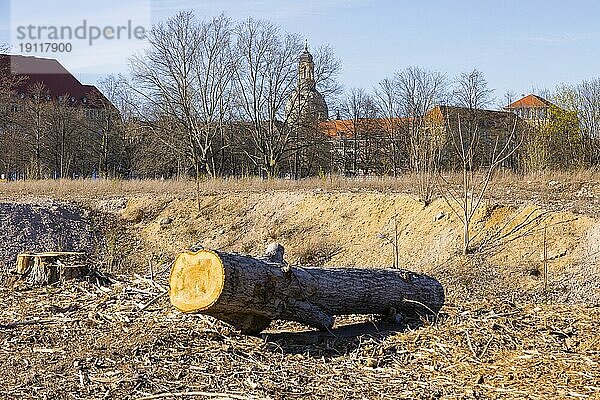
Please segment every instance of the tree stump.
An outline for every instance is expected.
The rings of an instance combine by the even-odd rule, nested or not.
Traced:
[[[21,280],[32,286],[42,286],[52,284],[57,282],[79,278],[89,273],[89,268],[87,264],[85,254],[76,252],[48,252],[42,253],[18,254],[16,268],[14,273],[19,276]]]
[[[279,319],[297,321],[322,330],[332,329],[335,315],[362,314],[379,314],[398,320],[402,318],[416,319],[435,316],[444,303],[444,290],[440,283],[433,278],[403,270],[346,268],[308,268],[290,267],[283,259],[283,247],[279,245],[270,245],[264,258],[256,258],[237,254],[206,250],[182,253],[175,260],[170,277],[170,301],[177,309],[186,313],[201,313],[213,316],[227,322],[246,334],[258,334],[268,326],[272,320]]]

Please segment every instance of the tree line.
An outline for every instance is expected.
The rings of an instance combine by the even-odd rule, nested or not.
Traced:
[[[509,157],[501,165],[519,171],[597,166],[599,161],[600,80],[558,86],[554,92],[542,93],[557,106],[550,109],[549,119],[538,125],[514,123],[509,114],[499,119],[479,111],[493,106],[494,94],[482,72],[474,70],[450,79],[445,73],[415,66],[397,72],[370,90],[353,88],[343,91],[337,79],[342,66],[329,45],[313,49],[316,87],[329,104],[330,119],[341,120],[335,126],[286,112],[286,103],[297,100],[298,58],[304,46],[299,35],[287,32],[269,21],[250,19],[236,22],[224,15],[201,21],[191,12],[182,12],[155,26],[148,32],[148,49],[130,59],[127,75],[107,76],[97,86],[117,110],[101,112],[70,106],[67,101],[47,101],[43,84],[28,89],[27,95],[15,101],[15,78],[3,73],[0,85],[0,173],[12,179],[111,176],[130,178],[217,177],[253,175],[296,178],[327,174],[354,175],[416,173],[420,178],[423,193],[431,189],[433,176],[445,169],[463,168],[465,160],[456,144],[473,145],[468,167],[474,170],[491,164],[490,152],[505,145],[508,139],[515,140]],[[435,121],[430,112],[439,105],[460,107],[460,113],[444,107]],[[515,95],[506,94],[507,104]]]

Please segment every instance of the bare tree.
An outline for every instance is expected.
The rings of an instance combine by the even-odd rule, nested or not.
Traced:
[[[131,173],[132,161],[136,140],[140,133],[139,117],[145,113],[141,107],[145,104],[131,87],[131,82],[124,76],[111,74],[98,81],[97,86],[101,93],[94,93],[94,98],[90,99],[90,105],[100,108],[98,113],[92,112],[94,115],[89,124],[93,129],[99,129],[102,134],[100,138],[100,153],[105,164],[105,171],[112,169],[116,173],[122,176],[127,176]]]
[[[488,111],[482,110],[493,101],[484,74],[474,69],[471,73],[463,73],[456,79],[453,94],[453,102],[461,107],[443,107],[442,112],[450,149],[458,163],[462,178],[459,185],[453,185],[440,173],[442,183],[441,194],[463,225],[463,237],[462,252],[465,256],[471,249],[472,238],[470,232],[473,217],[484,199],[492,177],[495,171],[514,155],[523,142],[523,137],[517,129],[517,117],[511,113]]]
[[[597,166],[600,162],[599,149],[600,151],[600,79],[596,79],[581,82],[578,88],[578,93],[579,105],[577,112],[581,129],[585,139],[585,151],[589,164]]]
[[[73,107],[70,103],[71,96],[65,94],[58,99],[54,99],[48,104],[49,108],[47,118],[49,124],[48,141],[48,151],[53,171],[53,178],[68,178],[74,170],[74,163],[79,149],[75,145],[85,133],[84,124],[84,116],[82,110],[77,107]],[[90,147],[91,142],[88,142],[88,147]]]
[[[133,89],[133,83],[125,76],[108,75],[99,82],[98,86],[104,96],[116,109],[115,118],[122,145],[119,149],[121,156],[116,159],[118,169],[133,177],[149,177],[153,178],[164,177],[177,178],[186,175],[189,170],[194,170],[193,161],[189,155],[189,142],[186,138],[182,125],[174,118],[163,113],[164,107],[157,107],[151,102],[145,101],[145,97]]]
[[[0,163],[1,167],[0,174],[0,178],[12,179],[16,179],[24,173],[24,166],[28,160],[26,156],[28,150],[26,144],[26,139],[22,129],[17,124],[22,116],[23,106],[17,103],[21,101],[17,95],[17,90],[25,77],[17,76],[11,73],[11,68],[9,55],[0,55]]]
[[[106,100],[110,102],[110,106],[116,108],[114,109],[121,121],[126,122],[140,116],[143,112],[141,108],[141,98],[137,96],[135,91],[131,90],[132,85],[128,78],[122,75],[109,74],[98,81],[97,86],[104,98],[94,99],[101,105],[106,104]]]
[[[238,155],[243,155],[255,165],[253,172],[259,171],[266,176],[276,176],[282,163],[295,151],[296,157],[295,172],[302,161],[306,171],[312,170],[322,162],[322,142],[316,122],[301,133],[289,119],[284,107],[291,97],[300,97],[300,91],[296,91],[297,61],[302,46],[297,35],[287,34],[270,22],[250,19],[235,26],[224,15],[199,23],[191,12],[181,12],[166,22],[154,26],[148,36],[150,47],[145,53],[131,59],[130,65],[133,78],[129,89],[142,96],[146,118],[154,116],[159,121],[180,124],[175,133],[184,135],[187,150],[197,179],[204,174],[212,176],[249,169]],[[315,50],[315,85],[325,96],[335,96],[341,90],[336,80],[340,67],[329,46],[322,46]],[[163,138],[156,134],[161,124],[147,125],[143,131],[152,133],[157,142],[182,143],[178,138],[173,138],[172,131],[166,132]]]
[[[509,113],[502,113],[502,122],[504,126],[493,132],[487,124],[482,124],[472,121],[481,121],[485,117],[475,118],[471,114],[483,112],[478,110],[464,112],[459,108],[446,108],[445,122],[451,148],[458,160],[461,172],[461,181],[457,186],[440,174],[442,183],[441,192],[442,196],[461,222],[463,227],[463,235],[462,252],[464,256],[470,252],[472,243],[471,228],[473,217],[483,202],[491,180],[495,171],[518,150],[522,143],[523,137],[517,129],[517,117]],[[483,142],[482,137],[492,138],[493,146],[482,154],[480,147]]]
[[[418,67],[410,67],[396,74],[395,78],[402,115],[408,119],[408,147],[409,163],[412,170],[417,176],[419,185],[418,189],[421,200],[427,205],[432,201],[434,192],[436,176],[440,168],[442,150],[444,145],[444,140],[436,129],[432,129],[428,124],[427,115],[434,106],[445,102],[447,97],[447,81],[445,75],[435,71],[431,71]]]
[[[500,108],[502,108],[511,104],[515,101],[516,97],[516,96],[515,92],[511,90],[507,90],[504,95],[503,98],[503,102],[504,103],[500,104]]]
[[[132,88],[149,104],[146,108],[156,110],[158,114],[167,116],[174,120],[182,129],[175,130],[187,136],[188,151],[195,169],[195,179],[199,180],[201,160],[199,150],[196,146],[194,138],[198,133],[196,117],[194,113],[192,71],[192,64],[197,56],[199,46],[198,41],[200,35],[192,12],[182,12],[164,22],[153,26],[147,37],[150,47],[143,55],[133,57],[130,61],[130,67],[132,75]]]
[[[316,89],[328,100],[328,104],[332,104],[335,102],[335,98],[342,93],[342,87],[338,81],[339,74],[341,70],[341,63],[335,56],[333,49],[330,45],[324,45],[317,47],[313,54],[315,67],[315,77]]]
[[[583,149],[585,156],[588,165],[598,165],[600,162],[600,132],[600,78],[590,80],[585,80],[576,85],[558,85],[552,99],[558,106],[567,111],[575,112],[578,118],[580,133],[582,135]],[[572,136],[576,132],[571,132]]]
[[[194,65],[193,71],[197,85],[197,91],[196,112],[200,120],[201,135],[196,136],[197,146],[201,149],[206,171],[211,176],[216,176],[218,167],[215,161],[216,153],[226,148],[225,137],[226,124],[230,122],[233,104],[234,94],[233,81],[236,69],[236,63],[232,56],[233,35],[234,33],[233,26],[229,18],[221,15],[201,25],[201,38],[199,52],[199,57]],[[216,142],[217,137],[220,141]]]
[[[8,45],[4,45],[4,49],[2,49],[2,45],[0,45],[0,106],[0,124],[6,124],[12,111],[10,105],[15,103],[16,89],[22,84],[26,77],[25,76],[13,74],[11,70],[11,59],[10,55],[1,54],[9,49]]]
[[[171,18],[167,22],[154,25],[148,36],[150,47],[143,56],[134,57],[131,61],[134,87],[139,88],[138,92],[162,115],[168,116],[182,126],[181,131],[186,135],[190,156],[194,166],[196,179],[205,173],[211,176],[215,175],[214,149],[215,139],[222,131],[225,118],[229,112],[231,95],[231,84],[235,66],[231,57],[230,45],[232,34],[232,26],[230,20],[222,15],[207,22],[198,22],[192,12],[182,12]]]
[[[129,134],[133,135],[128,139],[131,150],[131,168],[134,176],[155,178],[176,178],[187,175],[188,171],[195,171],[187,150],[186,135],[181,132],[182,126],[171,117],[147,110],[143,114],[152,116],[149,121],[131,121]],[[166,136],[166,132],[171,133]]]
[[[400,160],[402,153],[407,147],[401,135],[403,124],[401,117],[400,101],[397,88],[396,81],[387,78],[379,82],[375,90],[374,99],[379,115],[384,119],[385,139],[385,150],[388,155],[389,161],[391,165],[393,176],[397,176],[400,168]]]
[[[51,128],[51,123],[49,118],[50,106],[48,90],[42,83],[35,83],[24,95],[20,103],[21,109],[14,122],[19,128],[26,141],[27,147],[24,152],[29,155],[29,163],[27,176],[31,179],[40,179],[44,177],[46,171],[44,163],[44,159],[47,154],[48,135]]]
[[[345,141],[343,147],[344,151],[343,158],[344,172],[356,175],[360,173],[367,174],[372,167],[373,149],[372,143],[378,139],[375,136],[380,130],[373,120],[377,115],[377,110],[373,97],[361,88],[351,88],[345,97],[342,103],[342,112],[344,116],[348,121],[348,125],[346,130],[347,137],[341,139]]]
[[[465,73],[461,73],[456,79],[454,83],[453,95],[456,105],[464,107],[470,110],[485,108],[493,102],[492,94],[494,89],[488,89],[488,84],[483,73],[474,68],[471,72]]]
[[[296,88],[297,68],[297,58],[302,48],[301,42],[298,36],[281,32],[277,26],[269,22],[250,18],[237,26],[236,32],[237,36],[236,57],[239,63],[235,73],[237,95],[242,116],[248,121],[247,128],[253,151],[245,151],[249,158],[270,178],[276,176],[280,164],[290,151],[294,136],[294,124],[289,124],[285,109],[285,105],[292,96]]]

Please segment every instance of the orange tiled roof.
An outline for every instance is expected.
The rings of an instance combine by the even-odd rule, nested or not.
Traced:
[[[505,107],[505,109],[531,108],[541,108],[549,106],[553,104],[547,100],[534,94],[530,94],[516,101]]]
[[[356,121],[360,128],[368,126],[384,128],[391,123],[392,124],[402,124],[409,120],[406,118],[394,118],[390,119],[386,118],[362,118],[355,121],[351,119],[345,120],[330,120],[319,123],[319,130],[329,137],[337,137],[341,136],[352,137]]]

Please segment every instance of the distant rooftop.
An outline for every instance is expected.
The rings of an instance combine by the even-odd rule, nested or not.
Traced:
[[[10,70],[13,75],[25,77],[15,89],[19,94],[25,94],[37,83],[42,83],[48,91],[48,95],[55,99],[65,95],[74,98],[74,104],[79,105],[94,106],[86,101],[99,98],[104,101],[108,101],[94,85],[85,85],[80,82],[66,69],[55,59],[42,58],[30,56],[0,54],[0,71]]]
[[[387,129],[391,128],[391,124],[398,126],[406,123],[411,120],[407,118],[360,118],[356,120],[352,119],[341,120],[339,119],[324,121],[319,123],[319,127],[320,131],[329,137],[352,137],[355,129],[364,129],[367,127],[372,128]]]
[[[539,96],[532,94],[530,94],[512,103],[505,107],[505,109],[533,108],[544,108],[548,107],[552,105],[552,103],[545,99]]]

